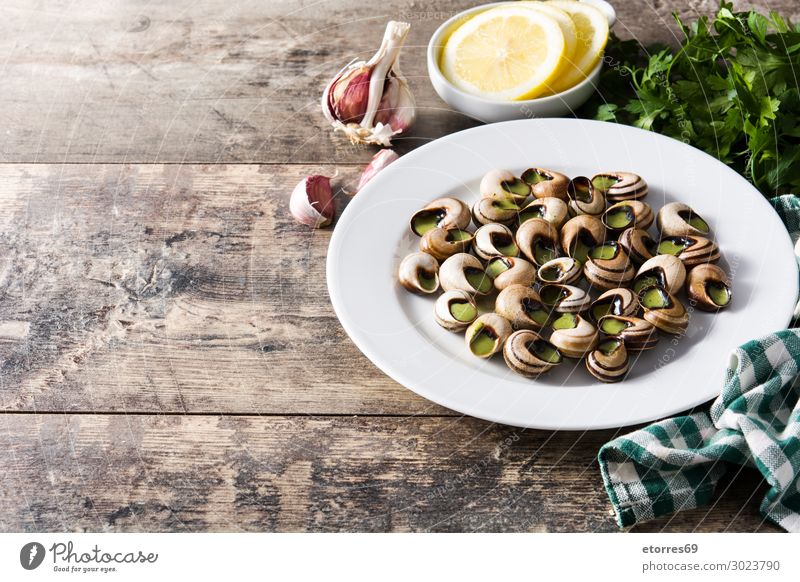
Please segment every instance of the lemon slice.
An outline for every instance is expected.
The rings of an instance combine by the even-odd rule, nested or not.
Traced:
[[[565,40],[565,48],[564,57],[562,63],[567,63],[574,55],[577,44],[577,30],[571,16],[563,10],[554,6],[549,3],[540,1],[525,1],[518,3],[522,6],[539,11],[553,18],[560,27]]]
[[[459,27],[448,40],[442,52],[442,71],[451,83],[462,90],[491,100],[515,100],[532,98],[547,90],[558,70],[565,52],[565,40],[557,21],[541,12],[524,7],[504,5],[479,14]]]
[[[609,32],[608,19],[599,9],[589,4],[572,0],[551,0],[546,3],[562,10],[571,16],[577,31],[577,46],[572,56],[559,73],[558,78],[554,80],[551,88],[553,93],[564,91],[586,78],[598,62],[607,43]]]

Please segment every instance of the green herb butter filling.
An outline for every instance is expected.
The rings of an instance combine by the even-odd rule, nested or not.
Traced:
[[[643,292],[640,296],[642,305],[646,308],[651,309],[665,308],[671,306],[671,301],[668,294],[663,288],[657,287],[651,287],[643,291]]]
[[[526,314],[534,321],[543,326],[546,325],[549,318],[549,312],[542,308],[541,304],[529,298],[522,298],[522,307]]]
[[[626,328],[630,327],[631,324],[625,320],[614,317],[606,317],[601,323],[600,328],[602,332],[608,335],[617,335],[623,332]]]
[[[546,181],[551,180],[552,178],[533,169],[527,169],[522,175],[522,180],[528,184],[533,185]]]
[[[467,323],[473,321],[477,315],[477,310],[474,305],[467,302],[452,301],[449,306],[449,310],[451,314],[457,321]]]
[[[607,226],[616,230],[622,230],[633,224],[635,220],[635,215],[631,207],[627,205],[624,205],[608,211],[605,217]]]
[[[510,264],[505,259],[501,258],[497,258],[490,261],[487,265],[486,269],[486,273],[489,277],[493,279],[497,277],[504,272],[510,269]]]
[[[621,340],[611,339],[603,342],[598,345],[597,349],[605,355],[610,356],[620,348],[622,344]]]
[[[729,288],[724,284],[720,282],[708,282],[706,285],[706,291],[709,297],[716,305],[721,307],[727,305],[730,301],[731,294]]]
[[[680,237],[669,237],[660,241],[657,248],[658,254],[668,254],[676,256],[688,247],[692,245],[692,241],[688,239]]]
[[[552,326],[554,330],[571,329],[577,327],[577,320],[575,315],[571,313],[562,313],[558,318],[554,320]]]
[[[530,193],[530,187],[523,181],[519,179],[515,179],[512,181],[505,181],[501,182],[501,186],[503,190],[507,192],[516,196],[525,196],[527,197]]]
[[[482,356],[488,355],[494,352],[499,338],[497,336],[492,330],[486,327],[481,327],[472,338],[470,342],[470,349],[475,355]]]
[[[433,291],[436,286],[436,281],[435,274],[422,270],[418,270],[418,278],[421,286],[424,290],[429,291]]]
[[[433,229],[438,227],[441,222],[445,217],[445,212],[442,210],[431,210],[417,213],[413,220],[413,228],[416,233],[421,236]]]
[[[613,259],[617,254],[619,249],[616,243],[607,243],[596,246],[589,251],[589,256],[594,259],[605,260]]]
[[[469,267],[464,270],[466,279],[472,287],[481,293],[488,293],[493,287],[492,282],[488,275],[481,270],[476,268]]]
[[[528,350],[542,360],[548,363],[557,364],[562,361],[562,356],[554,346],[545,340],[540,339],[530,342],[527,346]]]
[[[607,175],[597,175],[592,181],[593,187],[602,192],[605,193],[620,180],[615,177]]]
[[[710,232],[710,228],[706,222],[698,215],[689,210],[678,211],[679,218],[680,217],[691,226],[704,234],[708,234]]]

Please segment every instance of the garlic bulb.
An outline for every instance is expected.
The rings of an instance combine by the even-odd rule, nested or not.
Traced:
[[[353,143],[363,143],[391,146],[391,138],[406,131],[413,123],[416,117],[416,104],[407,82],[399,68],[399,54],[411,25],[403,22],[390,21],[387,26],[381,46],[375,55],[368,61],[355,61],[345,66],[327,86],[323,94],[321,102],[323,113],[337,131],[343,131]]]
[[[333,220],[335,213],[335,206],[330,183],[330,178],[319,175],[313,175],[305,178],[299,182],[292,192],[290,200],[290,212],[298,222],[316,228],[321,228],[329,225]]]
[[[399,159],[399,155],[390,149],[382,149],[374,155],[370,162],[365,168],[360,178],[356,188],[356,194],[377,174],[391,163]]]

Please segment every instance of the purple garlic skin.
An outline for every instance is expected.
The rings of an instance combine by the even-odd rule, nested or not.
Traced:
[[[370,162],[365,168],[360,178],[356,188],[356,194],[376,175],[391,163],[399,159],[399,155],[391,149],[382,149],[374,155]]]
[[[305,178],[299,182],[292,192],[290,200],[290,212],[297,221],[313,228],[320,228],[330,225],[335,215],[335,206],[329,178],[321,175],[313,175]]]
[[[389,21],[380,48],[369,61],[355,61],[345,66],[327,86],[321,100],[323,114],[336,130],[345,133],[353,143],[358,143],[390,146],[392,138],[408,130],[416,120],[416,103],[405,78],[400,71],[399,62],[400,51],[410,28],[409,23]]]

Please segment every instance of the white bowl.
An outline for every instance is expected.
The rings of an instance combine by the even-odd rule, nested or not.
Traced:
[[[445,78],[439,66],[439,57],[446,38],[463,18],[486,10],[491,7],[507,4],[514,5],[518,2],[499,2],[479,6],[459,13],[442,24],[434,33],[429,42],[427,52],[427,64],[429,77],[436,92],[448,105],[462,113],[483,122],[489,123],[519,119],[543,117],[557,117],[571,113],[586,102],[596,89],[603,62],[603,58],[585,79],[570,89],[554,95],[519,101],[493,101],[462,91]],[[603,0],[584,0],[600,9],[608,18],[611,27],[616,20],[615,11],[611,5]]]

